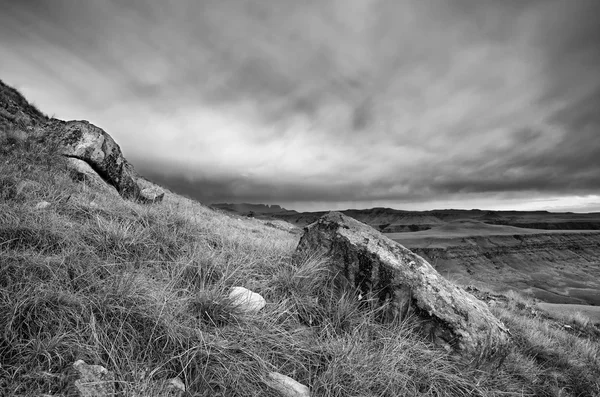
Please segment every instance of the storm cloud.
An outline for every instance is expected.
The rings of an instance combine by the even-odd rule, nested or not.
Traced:
[[[385,205],[401,208],[459,207],[502,208],[530,204],[527,208],[585,210],[600,208],[600,2],[593,0],[502,1],[482,0],[311,0],[97,1],[58,0],[52,1],[0,1],[0,78],[20,89],[44,111],[66,119],[87,119],[110,132],[139,171],[173,189],[206,202],[260,202],[315,209]]]

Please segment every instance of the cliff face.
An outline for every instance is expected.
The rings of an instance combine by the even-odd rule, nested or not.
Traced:
[[[419,238],[403,233],[394,235],[394,239],[426,259],[443,275],[462,284],[479,283],[498,289],[513,288],[530,293],[544,301],[554,303],[570,303],[600,305],[600,231],[574,232],[563,231],[558,232],[500,235],[444,237],[426,236]]]

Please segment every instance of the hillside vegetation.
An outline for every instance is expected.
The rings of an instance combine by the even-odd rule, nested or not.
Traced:
[[[271,370],[290,376],[310,388],[312,396],[600,396],[600,331],[582,316],[569,316],[558,321],[549,318],[531,302],[515,294],[494,298],[493,312],[511,331],[513,344],[495,361],[468,361],[430,345],[416,333],[413,321],[380,323],[378,306],[359,300],[353,291],[338,289],[323,258],[293,256],[299,237],[276,224],[253,219],[240,220],[212,210],[196,202],[169,192],[160,204],[144,205],[123,199],[114,189],[101,189],[69,172],[63,158],[43,139],[43,119],[38,124],[18,121],[3,124],[0,136],[0,394],[6,396],[71,395],[71,365],[78,359],[104,366],[115,374],[118,396],[158,396],[157,382],[178,376],[184,382],[189,396],[280,396],[264,379]],[[264,295],[268,305],[256,315],[243,314],[228,297],[230,287],[243,286]]]

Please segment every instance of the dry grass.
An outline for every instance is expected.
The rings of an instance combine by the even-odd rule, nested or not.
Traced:
[[[156,395],[157,385],[171,377],[180,376],[193,396],[274,396],[278,393],[263,382],[268,371],[279,371],[309,386],[314,396],[586,396],[600,395],[598,339],[577,335],[531,313],[528,300],[512,295],[507,303],[494,311],[510,328],[515,342],[502,363],[466,363],[430,346],[415,333],[412,321],[384,325],[379,321],[381,309],[371,302],[359,301],[352,292],[337,288],[327,267],[319,257],[296,258],[292,255],[299,237],[254,219],[237,220],[213,211],[196,202],[168,193],[163,203],[146,206],[122,200],[113,190],[101,190],[83,181],[73,181],[53,149],[30,140],[0,143],[3,159],[0,168],[0,394],[14,396],[66,393],[68,380],[64,374],[76,359],[105,366],[115,373],[120,396]],[[249,316],[239,311],[228,298],[228,289],[239,284],[262,294],[269,304],[257,315]],[[52,205],[40,211],[34,205],[44,200]]]

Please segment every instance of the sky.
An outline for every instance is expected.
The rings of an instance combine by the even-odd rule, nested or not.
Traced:
[[[278,204],[290,209],[309,210],[384,207],[411,210],[462,208],[600,212],[600,0],[141,0],[0,0],[0,80],[19,89],[46,114],[63,119],[86,119],[110,133],[139,173],[175,191],[207,203],[236,202]]]

